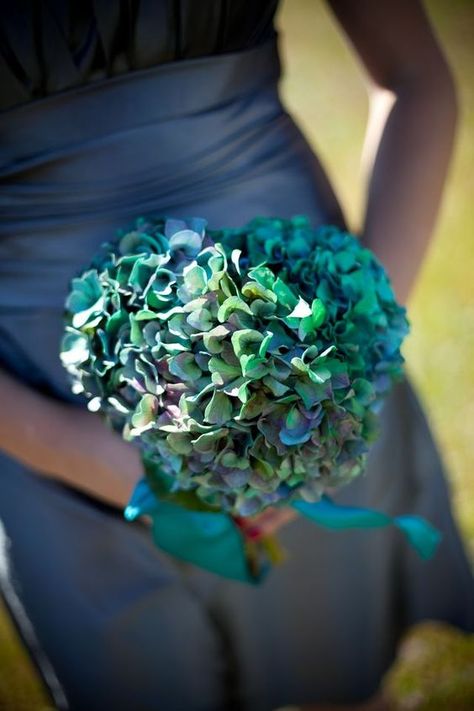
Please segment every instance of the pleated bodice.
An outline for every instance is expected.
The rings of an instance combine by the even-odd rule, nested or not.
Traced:
[[[0,27],[0,111],[17,105],[91,82],[168,62],[230,52],[255,46],[271,36],[278,0],[254,0],[248,3],[237,0],[78,0],[21,0],[7,2],[0,2],[2,17]]]

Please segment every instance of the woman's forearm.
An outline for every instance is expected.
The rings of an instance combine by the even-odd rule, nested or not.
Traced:
[[[360,236],[363,243],[374,251],[389,273],[398,299],[403,305],[408,299],[433,232],[452,151],[458,113],[455,88],[450,69],[421,0],[327,0],[332,11],[346,34],[365,70],[377,97],[389,94],[394,100],[387,117],[378,127],[369,121],[369,132],[364,159],[370,169],[367,188],[367,203]],[[375,133],[377,141],[370,140]]]
[[[412,290],[431,237],[440,205],[443,189],[452,152],[458,112],[454,84],[449,72],[442,67],[435,77],[407,81],[399,86],[380,135],[380,140],[371,146],[372,156],[365,156],[371,168],[368,181],[366,210],[361,236],[362,243],[373,250],[387,270],[399,302],[405,305]]]
[[[35,391],[0,369],[0,449],[41,475],[52,478],[114,505],[121,507],[126,504],[134,484],[141,477],[142,469],[138,451],[105,425],[99,416],[88,411],[47,397]]]

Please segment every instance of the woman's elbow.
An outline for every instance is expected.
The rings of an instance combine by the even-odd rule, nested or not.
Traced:
[[[450,113],[453,124],[456,127],[459,121],[461,110],[461,103],[460,103],[458,87],[453,73],[450,67],[446,64],[446,74],[444,80],[445,85],[443,91],[444,100]]]
[[[438,55],[434,60],[418,67],[413,67],[411,71],[393,78],[390,88],[395,100],[400,99],[407,99],[410,103],[414,101],[422,113],[431,115],[433,120],[437,118],[448,128],[454,131],[457,126],[461,111],[461,107],[457,83],[453,71],[443,55]]]
[[[451,120],[455,126],[459,120],[460,110],[460,103],[457,83],[452,69],[445,57],[441,56],[430,71],[430,78],[427,83],[435,95],[438,102],[443,105],[445,111],[451,118]]]

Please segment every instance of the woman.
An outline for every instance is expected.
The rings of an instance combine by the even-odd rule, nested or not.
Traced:
[[[465,629],[473,628],[472,578],[452,517],[441,462],[420,405],[408,379],[394,388],[382,412],[382,434],[370,452],[367,476],[341,491],[338,500],[397,513],[419,512],[443,531],[444,539],[435,560],[423,564],[394,530],[330,534],[303,520],[272,512],[255,521],[262,531],[277,529],[290,558],[257,589],[225,580],[175,560],[153,547],[145,523],[127,524],[120,513],[141,473],[139,455],[73,397],[58,355],[64,302],[70,278],[88,261],[101,242],[141,213],[207,217],[210,228],[241,225],[256,215],[308,214],[314,224],[344,224],[343,213],[316,156],[280,102],[278,90],[280,66],[273,20],[278,2],[203,2],[81,3],[25,2],[22,16],[10,5],[4,17],[1,112],[0,345],[2,411],[0,415],[0,515],[2,523],[2,588],[7,604],[60,709],[183,709],[265,711],[287,704],[360,703],[374,694],[394,655],[399,637],[409,624],[426,617],[444,620]],[[376,252],[391,276],[399,301],[407,301],[433,228],[452,147],[457,113],[452,77],[420,5],[412,0],[331,0],[331,8],[355,48],[379,94],[388,92],[395,98],[374,151],[361,239]]]

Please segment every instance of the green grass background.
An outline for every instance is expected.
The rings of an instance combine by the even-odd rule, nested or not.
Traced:
[[[474,556],[474,454],[472,443],[474,416],[474,223],[474,140],[473,136],[474,88],[472,77],[474,66],[474,2],[470,0],[426,0],[425,5],[456,76],[462,112],[456,150],[436,230],[408,307],[412,330],[404,346],[407,368],[417,389],[445,462],[451,486],[454,509],[472,560]],[[277,15],[277,23],[281,31],[281,50],[285,72],[282,84],[283,99],[320,156],[331,178],[352,226],[360,225],[364,188],[360,179],[359,164],[368,107],[364,73],[324,4],[315,0],[284,0]],[[467,711],[474,708],[474,639],[442,625],[422,625],[410,633],[386,682],[400,709],[428,711]],[[45,711],[48,706],[34,673],[4,613],[0,609],[0,709],[10,711]]]

